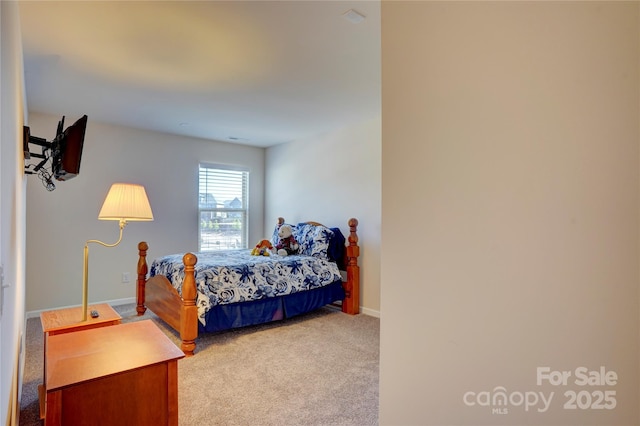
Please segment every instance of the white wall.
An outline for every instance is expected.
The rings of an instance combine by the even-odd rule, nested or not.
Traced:
[[[382,7],[382,171],[382,292],[380,422],[386,425],[639,425],[639,162],[639,2],[383,2]],[[617,383],[581,385],[575,370],[581,367],[599,371],[601,367],[618,375]],[[581,403],[597,400],[606,390],[617,404],[614,409],[567,409],[571,394],[581,392]],[[571,372],[566,384],[537,383],[538,367]],[[547,411],[540,402],[526,410],[518,398],[528,392],[554,396]],[[506,405],[481,405],[483,393],[500,394],[501,386],[511,398]],[[611,408],[613,401],[601,401]]]
[[[379,117],[356,125],[312,138],[268,148],[266,158],[266,192],[265,229],[268,237],[272,231],[278,217],[284,217],[288,222],[295,223],[311,220],[317,221],[331,227],[340,227],[346,238],[349,231],[347,223],[352,216],[359,220],[358,232],[361,256],[359,262],[361,269],[361,305],[365,313],[379,316],[380,304],[380,238],[381,196],[380,192],[381,170],[381,119]]]
[[[0,89],[0,194],[0,264],[3,268],[0,292],[0,370],[0,421],[4,424],[16,424],[18,415],[18,390],[21,385],[21,375],[19,371],[24,361],[23,345],[25,293],[24,271],[25,205],[25,183],[22,170],[22,137],[24,102],[22,59],[22,49],[18,15],[17,2],[4,2],[0,3]]]
[[[198,163],[203,162],[242,165],[250,169],[250,202],[252,213],[249,225],[251,240],[262,238],[264,215],[264,149],[143,131],[94,122],[89,115],[80,174],[67,182],[56,182],[58,188],[48,193],[35,175],[28,178],[27,201],[27,312],[81,304],[83,247],[88,238],[112,243],[118,238],[118,223],[111,221],[98,221],[97,216],[110,185],[115,182],[130,182],[144,185],[154,214],[154,222],[131,222],[126,226],[122,243],[114,248],[106,248],[96,244],[89,245],[89,302],[108,301],[135,297],[135,280],[138,241],[147,241],[149,245],[148,260],[160,255],[197,250],[198,244],[198,179]],[[64,113],[54,117],[31,112],[29,118],[30,134],[50,140],[55,134],[57,123]],[[122,272],[130,272],[133,281],[127,284],[120,283]],[[79,117],[66,116],[65,123],[70,124]]]

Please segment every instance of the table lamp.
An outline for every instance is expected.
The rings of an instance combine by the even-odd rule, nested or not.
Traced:
[[[153,214],[144,187],[141,185],[125,183],[114,183],[111,187],[108,193],[98,216],[99,220],[118,220],[120,232],[119,238],[114,244],[109,244],[96,240],[88,240],[84,247],[83,284],[83,316],[82,321],[87,321],[88,299],[88,243],[95,243],[100,244],[106,247],[115,247],[121,242],[124,228],[129,221],[153,221]]]

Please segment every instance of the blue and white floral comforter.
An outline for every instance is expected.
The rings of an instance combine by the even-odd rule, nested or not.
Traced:
[[[342,279],[336,263],[323,258],[303,255],[279,256],[252,256],[249,250],[229,250],[227,251],[203,252],[195,253],[198,259],[195,266],[196,282],[198,292],[197,299],[199,321],[205,326],[205,314],[212,306],[251,301],[280,296],[321,287]],[[165,275],[180,294],[182,282],[184,278],[183,254],[163,256],[153,261],[151,266],[150,275]]]

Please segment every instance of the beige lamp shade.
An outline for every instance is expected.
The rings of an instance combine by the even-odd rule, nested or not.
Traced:
[[[148,221],[153,221],[153,216],[152,211],[146,193],[145,188],[141,185],[125,183],[114,183],[110,189],[98,216],[100,220]]]

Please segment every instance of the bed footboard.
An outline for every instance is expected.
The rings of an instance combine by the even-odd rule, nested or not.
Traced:
[[[197,257],[191,253],[186,253],[183,258],[183,262],[185,266],[185,277],[182,286],[182,301],[180,313],[180,327],[179,331],[182,342],[181,347],[185,355],[189,356],[193,355],[196,346],[195,341],[198,335],[198,312],[196,304],[197,292],[195,277],[195,265],[197,262]]]
[[[136,310],[139,317],[144,314],[146,310],[145,301],[145,286],[147,277],[148,269],[146,258],[148,248],[148,244],[145,242],[140,242],[138,245],[139,257],[137,265],[137,288],[136,292],[137,304]]]
[[[146,279],[148,269],[146,261],[146,253],[148,246],[146,242],[140,242],[138,247],[139,252],[137,290],[137,315],[143,315],[148,308],[180,334],[182,351],[188,356],[193,355],[195,348],[195,342],[198,332],[198,324],[196,300],[196,289],[194,267],[197,261],[197,257],[191,253],[184,254],[183,261],[185,268],[185,277],[182,289],[183,295],[181,297],[166,277],[159,275]]]

